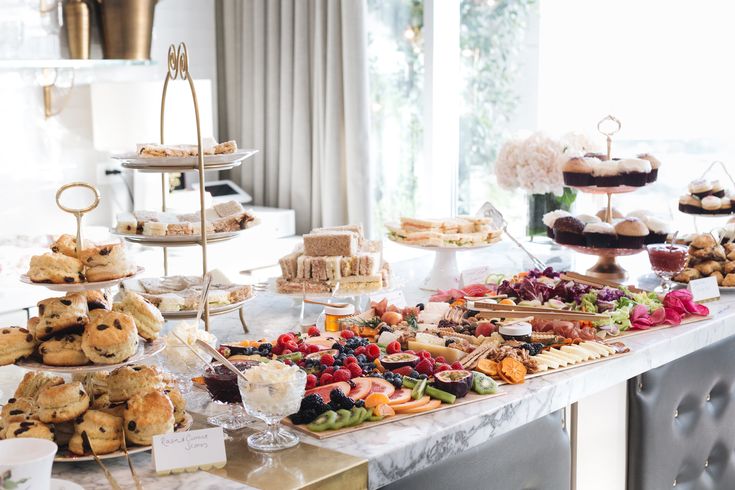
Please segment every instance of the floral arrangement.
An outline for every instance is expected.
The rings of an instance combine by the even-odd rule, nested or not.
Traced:
[[[527,137],[509,140],[502,146],[495,164],[495,171],[498,184],[502,187],[508,189],[515,189],[519,188],[530,194],[541,194],[552,193],[556,195],[562,195],[564,191],[562,168],[565,161],[570,155],[590,151],[592,146],[587,138],[583,135],[572,133],[566,135],[559,139],[554,139],[541,132],[536,132]]]

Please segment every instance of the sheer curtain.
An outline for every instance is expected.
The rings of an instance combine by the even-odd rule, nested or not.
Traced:
[[[303,233],[314,227],[354,223],[370,224],[369,108],[366,19],[366,0],[224,0],[217,3],[219,130],[220,138],[236,138],[241,146],[259,149],[260,153],[233,174],[259,205],[296,209],[296,232]]]

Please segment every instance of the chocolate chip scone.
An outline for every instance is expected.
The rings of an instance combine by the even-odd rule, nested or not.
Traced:
[[[127,440],[131,443],[141,445],[151,445],[153,436],[173,432],[175,423],[173,404],[167,396],[159,391],[152,391],[145,394],[139,394],[128,400],[124,413],[124,429]]]
[[[115,451],[119,449],[122,443],[123,431],[123,419],[98,410],[89,410],[76,420],[75,424],[74,433],[69,442],[68,447],[71,452],[78,455],[83,455],[91,452],[89,447],[83,441],[82,433],[85,431],[89,439],[89,443],[96,454],[107,454]]]
[[[89,360],[82,350],[82,337],[78,334],[60,334],[40,344],[38,351],[42,358],[44,364],[55,366],[81,366],[89,363]]]
[[[32,257],[30,263],[30,267],[27,274],[30,280],[37,283],[67,284],[84,282],[85,278],[82,262],[76,258],[67,256],[59,253],[48,253],[41,255]]]
[[[33,335],[26,328],[18,327],[7,327],[0,329],[0,366],[12,364],[20,359],[31,355],[34,351],[36,345],[36,341]]]
[[[105,311],[94,315],[90,323],[86,325],[82,338],[82,349],[86,355],[92,362],[102,364],[114,364],[122,362],[134,355],[138,347],[138,334],[133,318],[123,313]]]
[[[80,294],[76,293],[65,297],[49,298],[38,302],[39,322],[35,329],[35,336],[40,340],[45,340],[59,333],[79,333],[89,321],[87,302],[86,298]]]
[[[48,387],[41,391],[37,399],[39,420],[46,423],[59,423],[73,420],[85,412],[89,407],[90,399],[80,382],[72,382],[70,383]]]

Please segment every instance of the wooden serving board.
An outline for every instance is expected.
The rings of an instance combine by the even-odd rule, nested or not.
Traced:
[[[321,432],[314,432],[307,429],[306,425],[296,425],[291,423],[287,418],[283,419],[282,423],[310,436],[320,440],[334,437],[387,424],[396,422],[423,415],[434,413],[458,406],[462,406],[476,402],[504,395],[504,392],[498,391],[497,393],[488,395],[481,395],[471,392],[463,398],[459,399],[453,404],[446,404],[442,403],[438,408],[425,412],[413,414],[398,414],[393,416],[387,417],[380,421],[372,422],[365,422],[357,426],[345,428],[337,430],[329,430]]]
[[[547,375],[550,375],[581,367],[587,366],[602,362],[620,358],[626,356],[631,353],[630,351],[624,353],[609,355],[611,356],[586,361],[579,363],[545,371],[534,373],[526,376],[526,379],[531,379]],[[508,383],[496,380],[500,386]]]
[[[705,317],[699,316],[690,316],[682,321],[679,325],[670,325],[666,324],[660,325],[646,329],[633,329],[622,332],[619,335],[607,337],[603,340],[604,343],[619,341],[642,334],[680,326],[698,322],[710,319],[710,316]]]

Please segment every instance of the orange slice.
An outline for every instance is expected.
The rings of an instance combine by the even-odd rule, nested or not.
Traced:
[[[402,412],[406,410],[416,408],[428,404],[430,400],[431,400],[429,396],[425,396],[417,400],[412,401],[401,404],[393,405],[392,407],[395,412],[398,413]]]
[[[421,413],[436,409],[441,405],[441,400],[435,399],[426,404],[422,406],[403,410],[399,413],[404,414],[410,414]]]
[[[377,416],[383,416],[383,417],[396,415],[396,413],[393,408],[389,405],[385,404],[381,404],[373,408],[373,414]]]
[[[498,304],[503,305],[515,305],[514,301],[508,298],[504,298],[498,302]]]
[[[369,394],[365,399],[365,408],[371,408],[376,407],[383,404],[387,405],[390,401],[389,397],[383,393],[378,392],[374,392]]]

